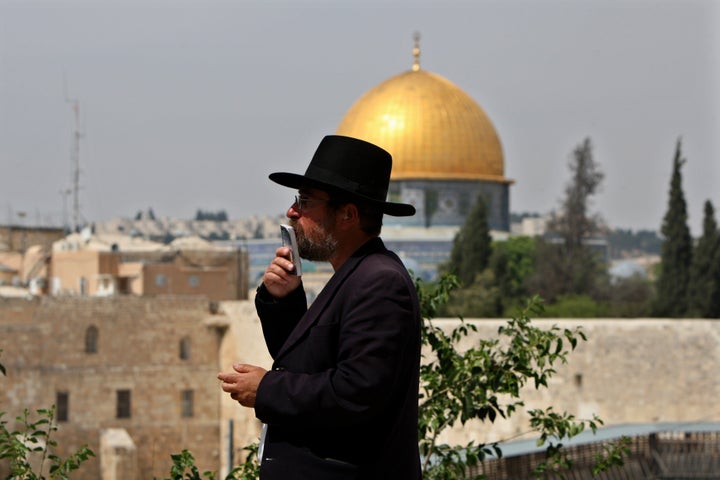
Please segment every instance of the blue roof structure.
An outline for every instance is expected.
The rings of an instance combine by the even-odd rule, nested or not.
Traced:
[[[550,439],[555,443],[562,443],[566,447],[606,442],[618,439],[624,436],[630,437],[664,433],[720,432],[720,422],[663,422],[659,423],[631,423],[599,428],[594,434],[590,428],[570,439],[565,438],[558,442],[557,438]],[[500,443],[498,445],[504,458],[525,455],[542,452],[547,448],[547,444],[541,446],[537,446],[537,439],[529,439]],[[494,458],[493,454],[488,458]]]

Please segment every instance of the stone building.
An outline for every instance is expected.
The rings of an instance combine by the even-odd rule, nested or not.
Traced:
[[[123,235],[96,235],[88,233],[70,235],[54,244],[52,254],[49,258],[48,288],[50,295],[78,295],[105,296],[128,294],[144,296],[153,295],[203,295],[212,300],[234,300],[247,298],[248,286],[248,252],[238,247],[218,246],[197,238],[181,238],[167,245]]]
[[[33,291],[39,291],[43,285],[34,282],[34,279],[43,278],[47,275],[46,267],[52,245],[55,241],[62,239],[65,235],[64,229],[49,227],[32,227],[8,224],[0,227],[0,288],[4,285],[23,286],[29,285]]]
[[[60,429],[53,435],[59,446],[58,454],[65,456],[87,443],[97,456],[72,478],[88,479],[112,478],[108,466],[122,467],[126,480],[167,476],[170,468],[170,455],[190,446],[204,468],[219,469],[221,455],[220,432],[220,399],[216,377],[219,366],[219,352],[224,327],[213,322],[215,309],[206,298],[187,296],[147,297],[44,297],[32,299],[0,299],[0,347],[3,351],[0,361],[7,368],[7,377],[1,378],[0,409],[14,419],[26,407],[32,411],[57,405],[56,422]],[[4,479],[6,465],[0,462],[0,474]],[[109,448],[115,441],[121,449]]]
[[[48,248],[56,241],[62,238],[66,235],[64,228],[50,227],[32,227],[7,224],[9,225],[0,225],[0,251],[5,251],[24,252],[29,246],[38,245]]]

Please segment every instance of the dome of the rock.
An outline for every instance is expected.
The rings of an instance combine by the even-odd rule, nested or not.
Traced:
[[[486,203],[489,225],[493,230],[509,231],[509,185],[513,182],[504,177],[505,161],[500,140],[495,128],[485,111],[464,91],[446,78],[434,73],[419,69],[419,47],[416,42],[414,53],[415,61],[412,69],[389,78],[363,94],[348,110],[337,127],[336,134],[363,139],[386,149],[394,157],[389,194],[389,200],[413,204],[418,212],[414,217],[387,220],[393,224],[424,226],[461,226],[472,207],[480,197]]]

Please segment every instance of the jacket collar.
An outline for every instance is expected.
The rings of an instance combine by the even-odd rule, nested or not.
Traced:
[[[337,291],[347,278],[367,256],[386,250],[383,242],[379,237],[375,237],[364,244],[354,253],[347,260],[333,275],[323,289],[310,306],[298,323],[276,356],[276,361],[295,345],[318,320],[321,314],[329,304],[330,300],[334,298]]]

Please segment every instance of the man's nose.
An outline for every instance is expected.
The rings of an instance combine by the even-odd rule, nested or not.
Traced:
[[[286,212],[286,217],[291,218],[299,218],[301,215],[297,205],[297,203],[293,202],[294,203],[290,206]]]

